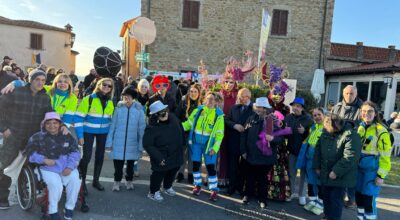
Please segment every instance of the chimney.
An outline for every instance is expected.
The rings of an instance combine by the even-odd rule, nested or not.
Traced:
[[[357,49],[356,57],[358,60],[362,60],[363,58],[363,42],[358,42],[356,43]]]
[[[394,45],[390,45],[388,46],[389,50],[389,54],[388,59],[390,61],[394,61],[396,60],[396,56],[397,52]]]
[[[67,31],[72,32],[72,28],[73,28],[68,22],[68,24],[64,26]]]

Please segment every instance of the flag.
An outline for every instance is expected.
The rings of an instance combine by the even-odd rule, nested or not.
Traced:
[[[40,53],[36,54],[36,56],[33,52],[32,55],[31,61],[32,65],[37,64],[41,64],[41,58]]]

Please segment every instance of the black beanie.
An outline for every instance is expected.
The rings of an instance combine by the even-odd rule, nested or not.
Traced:
[[[121,94],[123,96],[129,95],[130,96],[134,99],[136,99],[138,94],[136,90],[133,86],[128,86],[124,88]]]

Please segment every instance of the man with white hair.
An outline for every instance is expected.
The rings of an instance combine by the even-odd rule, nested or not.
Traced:
[[[333,109],[332,108],[332,113],[339,115],[343,119],[348,123],[352,125],[356,129],[358,128],[360,121],[360,111],[362,103],[361,99],[357,97],[357,88],[351,85],[347,85],[343,90],[343,100],[335,105]],[[345,203],[345,207],[350,208],[356,208],[355,197],[355,188],[347,188],[347,193],[348,201]]]

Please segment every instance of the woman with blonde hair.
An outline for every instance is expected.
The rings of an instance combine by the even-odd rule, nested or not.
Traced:
[[[103,78],[98,81],[92,94],[84,97],[79,106],[75,116],[75,128],[79,140],[79,144],[83,146],[83,156],[80,162],[79,166],[82,178],[82,182],[85,183],[87,170],[91,158],[94,139],[96,138],[96,145],[95,160],[93,180],[93,186],[100,191],[104,191],[104,187],[99,183],[99,179],[104,159],[105,147],[107,135],[109,131],[111,123],[111,118],[114,111],[114,106],[112,101],[114,84],[112,78]],[[87,188],[84,183],[84,188],[85,194],[87,194]]]

